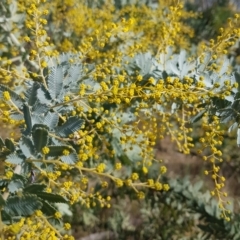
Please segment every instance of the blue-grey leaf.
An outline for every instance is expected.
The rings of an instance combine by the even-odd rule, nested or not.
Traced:
[[[50,95],[52,99],[57,99],[58,96],[61,92],[63,84],[63,77],[64,77],[61,65],[56,67],[52,67],[50,70],[50,72],[47,79],[48,88]]]
[[[238,127],[238,123],[236,122],[234,123],[229,127],[228,132],[230,132],[237,128]]]
[[[11,154],[6,157],[6,161],[12,164],[16,164],[14,165],[21,164],[24,160],[22,158],[15,154]]]
[[[32,116],[32,123],[33,125],[40,124],[43,122],[44,117],[41,115],[37,115],[33,113]]]
[[[21,188],[23,188],[24,185],[23,182],[18,179],[14,179],[16,180],[12,180],[8,185],[8,189],[10,193],[13,193],[17,191]]]
[[[45,104],[42,103],[37,100],[33,106],[32,109],[32,113],[35,114],[39,114],[37,115],[44,114],[49,111],[49,107]]]
[[[17,120],[20,121],[18,120],[23,120],[24,118],[23,114],[16,112],[15,113],[11,113],[10,115],[11,119]]]
[[[51,129],[55,128],[57,126],[59,119],[59,118],[58,114],[54,112],[52,113],[53,112],[48,112],[43,121],[43,123],[49,127]]]
[[[51,97],[48,91],[42,86],[40,86],[42,87],[37,90],[37,96],[40,103],[49,105],[51,102]]]
[[[32,141],[30,137],[27,137],[23,135],[20,141],[19,142],[19,146],[26,158],[29,158],[33,156],[34,154],[34,146]]]
[[[73,164],[77,162],[78,161],[78,157],[75,151],[66,156],[64,155],[60,157],[63,162],[67,164]]]
[[[40,84],[38,82],[34,82],[30,88],[29,87],[25,93],[25,96],[26,100],[30,106],[32,106],[36,103],[37,99],[37,91],[40,87]]]

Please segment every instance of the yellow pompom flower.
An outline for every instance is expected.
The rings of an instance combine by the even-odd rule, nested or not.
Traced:
[[[46,146],[42,148],[42,153],[46,155],[47,154],[50,152],[50,149]]]
[[[11,99],[10,95],[8,91],[4,91],[3,94],[3,96],[4,100],[9,101]]]

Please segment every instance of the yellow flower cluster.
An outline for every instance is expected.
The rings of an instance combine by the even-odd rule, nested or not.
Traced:
[[[20,221],[11,225],[7,226],[4,227],[3,232],[5,234],[7,234],[8,238],[6,239],[13,239],[11,240],[17,239],[24,240],[39,239],[43,240],[47,239],[56,240],[60,239],[65,240],[73,240],[75,239],[71,236],[66,234],[62,235],[59,230],[55,229],[48,221],[43,215],[41,211],[37,210],[31,217],[25,218],[21,218]],[[65,223],[63,227],[65,230],[69,230],[71,226],[69,223]],[[60,218],[61,214],[57,211],[55,215],[56,218]],[[18,238],[15,237],[18,236]]]

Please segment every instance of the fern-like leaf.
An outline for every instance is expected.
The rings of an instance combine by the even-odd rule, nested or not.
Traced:
[[[16,164],[21,164],[24,160],[22,158],[15,154],[9,154],[6,159],[7,162],[13,164],[18,165]]]
[[[57,194],[44,192],[36,192],[36,195],[43,200],[45,200],[52,203],[67,203],[68,201],[62,196]]]
[[[4,210],[9,214],[15,216],[25,216],[30,215],[34,212],[42,207],[42,203],[41,202],[36,195],[28,194],[27,194],[20,197],[21,196],[10,196],[7,201],[5,207],[4,205]]]
[[[71,117],[61,126],[56,128],[56,133],[62,137],[67,137],[71,134],[80,129],[80,128],[84,122],[84,120],[83,120],[78,117],[74,116],[75,117]]]
[[[20,141],[19,142],[19,146],[26,158],[29,158],[33,156],[34,154],[34,146],[32,141],[30,137],[27,137],[23,135]]]
[[[52,129],[56,127],[58,123],[59,118],[58,114],[54,112],[55,113],[48,112],[43,121],[43,123],[48,126],[49,126],[50,129]]]
[[[61,92],[63,84],[63,74],[62,67],[60,66],[56,66],[58,67],[53,67],[50,69],[50,73],[49,73],[47,81],[48,85],[49,92],[52,99],[57,99],[57,98]]]
[[[31,193],[33,194],[37,194],[35,193],[40,192],[44,191],[44,190],[47,186],[44,184],[39,184],[35,183],[37,184],[32,184],[28,186],[27,186],[22,190],[25,192]]]
[[[37,99],[37,91],[40,87],[40,84],[38,82],[34,82],[33,85],[31,82],[31,87],[27,89],[27,91],[25,93],[25,98],[29,105],[32,106],[36,103]]]

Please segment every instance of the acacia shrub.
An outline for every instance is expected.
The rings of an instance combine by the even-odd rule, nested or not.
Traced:
[[[57,208],[55,203],[79,204],[87,208],[101,207],[111,208],[111,196],[104,190],[113,185],[118,192],[123,189],[130,189],[138,199],[145,199],[147,189],[163,192],[169,191],[170,185],[163,176],[167,170],[162,160],[155,158],[154,149],[157,140],[169,135],[182,153],[189,154],[192,148],[197,147],[202,158],[210,163],[210,168],[204,172],[212,177],[215,186],[210,195],[216,195],[220,212],[215,216],[230,221],[230,213],[228,207],[227,194],[223,189],[226,180],[220,173],[219,163],[223,161],[221,148],[224,133],[220,124],[234,122],[232,128],[238,127],[238,86],[227,56],[229,48],[235,44],[239,37],[238,14],[229,20],[229,27],[225,29],[221,28],[218,38],[199,45],[199,52],[190,55],[188,34],[192,35],[192,29],[184,23],[183,18],[194,14],[187,14],[181,3],[158,4],[155,8],[143,5],[127,6],[118,9],[107,1],[98,8],[67,0],[59,9],[58,1],[49,2],[37,1],[12,1],[12,5],[4,4],[9,9],[9,13],[1,24],[4,36],[8,36],[7,48],[1,52],[2,56],[0,70],[2,82],[0,89],[2,113],[1,118],[8,125],[21,130],[20,138],[14,137],[14,131],[10,137],[0,141],[2,158],[5,171],[0,181],[1,191],[1,239],[6,236],[24,239],[72,239],[71,234],[65,233],[71,229],[71,224],[61,222],[62,214]],[[196,145],[193,141],[194,123],[200,119],[203,132]],[[69,29],[56,18],[55,9],[66,16],[66,22],[71,24]],[[74,17],[81,7],[80,19]],[[51,40],[50,35],[64,36]],[[83,19],[90,25],[83,28]],[[73,43],[67,40],[66,36],[72,37]],[[6,49],[10,53],[4,57],[3,53]],[[93,182],[97,182],[96,187],[89,187]],[[146,21],[141,21],[144,15],[148,16]],[[106,8],[112,11],[106,16]],[[10,48],[9,41],[14,44],[14,48]],[[151,41],[156,37],[158,41]]]

